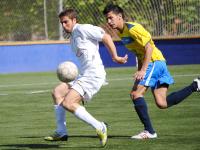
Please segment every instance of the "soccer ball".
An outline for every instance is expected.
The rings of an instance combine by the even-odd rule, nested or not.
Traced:
[[[60,81],[68,83],[68,82],[72,81],[77,77],[78,73],[78,69],[77,67],[73,62],[69,61],[64,61],[66,62],[63,62],[58,65],[57,72],[57,76]]]

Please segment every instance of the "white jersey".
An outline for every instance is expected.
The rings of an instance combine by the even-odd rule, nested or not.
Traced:
[[[99,50],[99,41],[102,41],[102,38],[105,32],[102,28],[88,24],[76,24],[73,29],[71,38],[70,40],[72,49],[76,54],[80,62],[80,75],[83,76],[89,76],[105,78],[106,74],[102,61],[100,57]]]

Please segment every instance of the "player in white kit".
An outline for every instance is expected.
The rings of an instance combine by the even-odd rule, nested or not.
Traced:
[[[88,24],[77,24],[77,15],[75,9],[66,9],[59,14],[60,22],[67,33],[71,33],[70,41],[72,49],[75,53],[80,62],[80,70],[79,75],[72,84],[61,83],[55,87],[52,93],[55,108],[56,120],[57,128],[55,132],[52,136],[45,137],[45,140],[52,141],[68,140],[68,135],[66,125],[66,118],[65,113],[66,113],[65,109],[74,114],[76,117],[90,125],[95,129],[100,140],[101,145],[105,146],[107,142],[107,128],[104,122],[101,122],[94,118],[80,103],[83,101],[88,101],[92,99],[93,95],[98,92],[105,81],[106,74],[99,52],[99,42],[102,41],[108,49],[110,53],[113,60],[118,63],[126,63],[128,58],[126,54],[124,57],[119,57],[117,54],[116,49],[111,37],[105,32],[102,28]]]

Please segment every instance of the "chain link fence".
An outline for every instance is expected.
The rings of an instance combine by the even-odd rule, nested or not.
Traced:
[[[0,42],[11,41],[29,41],[52,40],[61,40],[69,37],[65,35],[59,23],[58,15],[61,10],[66,7],[73,7],[78,11],[79,15],[79,23],[88,23],[103,27],[106,31],[110,33],[114,39],[118,38],[114,31],[107,26],[105,22],[105,18],[102,13],[103,10],[106,4],[110,2],[117,4],[123,8],[127,17],[127,20],[134,20],[140,23],[151,33],[153,37],[163,38],[168,37],[190,37],[195,36],[200,37],[200,0],[122,0],[53,0],[0,0],[0,18],[1,22],[0,27]]]

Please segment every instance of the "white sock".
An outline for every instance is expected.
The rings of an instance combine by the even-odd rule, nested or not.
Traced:
[[[75,116],[85,122],[91,125],[93,128],[98,129],[102,129],[102,125],[101,122],[100,122],[93,117],[93,116],[89,114],[83,106],[79,106],[74,113]]]
[[[58,105],[54,105],[56,119],[56,123],[57,127],[56,132],[62,136],[62,135],[66,135],[67,134],[66,121],[66,111],[62,106]]]

